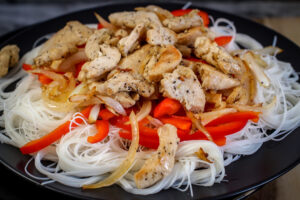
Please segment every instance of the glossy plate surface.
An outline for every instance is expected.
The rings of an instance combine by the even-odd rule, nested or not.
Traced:
[[[143,196],[133,195],[126,192],[118,186],[114,186],[101,189],[91,190],[83,190],[76,188],[72,188],[58,183],[54,183],[42,186],[42,187],[64,194],[74,197],[88,199],[188,199],[222,199],[232,197],[258,187],[276,178],[291,169],[299,163],[300,157],[300,129],[298,128],[281,142],[267,142],[253,155],[244,157],[225,168],[227,176],[224,178],[229,182],[224,182],[220,184],[216,184],[212,187],[201,187],[193,186],[194,195],[192,198],[189,192],[181,192],[171,189],[162,191],[153,195]],[[133,10],[135,7],[147,5],[151,3],[134,3],[124,4],[110,3],[103,6],[87,10],[80,11],[63,16],[16,31],[8,37],[0,38],[1,47],[7,44],[18,44],[21,50],[21,55],[30,50],[34,42],[43,35],[50,33],[55,32],[64,26],[69,20],[78,20],[84,23],[97,23],[95,18],[92,12],[98,12],[101,16],[106,17],[112,12]],[[300,48],[289,40],[277,33],[261,25],[243,18],[229,14],[199,7],[194,5],[193,8],[199,8],[215,18],[223,17],[233,21],[239,33],[245,33],[255,38],[265,46],[272,44],[274,36],[277,36],[277,45],[285,51],[278,56],[280,60],[291,62],[298,72],[300,69]],[[0,144],[0,162],[18,175],[40,186],[40,182],[26,175],[24,171],[24,167],[30,157],[22,155],[18,149],[5,144]],[[158,3],[157,5],[170,10],[180,9],[183,5],[176,3]],[[23,189],[30,193],[32,188],[35,192],[39,192],[34,184],[27,182]],[[31,163],[29,170],[32,174],[40,175]],[[46,192],[47,195],[55,197],[61,196],[54,192]],[[12,176],[12,181],[21,181],[16,176]],[[5,171],[0,171],[0,177],[5,176]],[[45,190],[38,188],[40,192]]]

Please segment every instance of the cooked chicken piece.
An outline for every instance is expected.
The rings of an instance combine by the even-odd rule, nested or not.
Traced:
[[[38,56],[34,59],[35,63],[35,65],[39,66],[44,65],[48,65],[52,62],[51,61],[60,59],[65,57],[77,51],[77,46],[84,44],[85,44],[88,39],[92,34],[93,30],[84,25],[77,21],[69,21],[64,28],[60,30],[49,39],[43,46]]]
[[[126,92],[119,92],[121,93],[117,93],[114,97],[114,99],[120,103],[124,108],[128,108],[133,106],[134,104],[135,106],[136,101],[137,100],[135,100]]]
[[[174,125],[166,124],[161,127],[158,130],[159,142],[159,146],[156,152],[148,159],[145,162],[141,169],[136,173],[135,172],[134,178],[137,188],[146,188],[154,184],[169,174],[172,170],[174,166],[175,160],[175,155],[178,145],[179,139],[177,136],[177,129]]]
[[[171,44],[171,45],[175,44],[176,40],[176,33],[169,29],[162,26],[152,26],[153,28],[147,31],[147,35],[146,40],[149,44],[154,45],[167,45]]]
[[[14,45],[7,45],[1,49],[0,54],[0,77],[1,77],[5,76],[8,72],[9,67],[12,67],[16,65],[19,61],[19,50],[18,46]]]
[[[146,7],[139,7],[135,8],[135,10],[140,11],[144,11],[153,12],[158,16],[161,21],[166,20],[164,19],[173,17],[172,13],[169,11],[158,6],[152,5],[150,5]]]
[[[182,59],[182,62],[181,60],[180,65],[187,67],[191,69],[192,69],[195,74],[198,74],[198,68],[201,63],[192,61],[187,59]]]
[[[100,45],[104,43],[109,44],[112,37],[113,32],[108,29],[102,28],[104,29],[96,30],[88,39],[85,48],[85,52],[87,56],[90,60],[93,60],[100,56],[99,54],[100,52]]]
[[[97,92],[101,95],[105,95],[112,96],[120,92],[135,92],[144,97],[149,97],[153,94],[155,89],[153,85],[145,80],[141,75],[133,72],[119,71],[118,71],[106,81],[101,83],[99,82],[95,82],[93,83],[89,86],[91,90],[95,88]]]
[[[142,37],[145,31],[145,27],[143,23],[140,23],[133,29],[129,35],[121,39],[118,44],[118,48],[119,48],[123,56],[127,56],[127,54],[135,49],[135,48],[139,43],[140,38]]]
[[[105,73],[110,71],[115,68],[120,60],[121,56],[120,52],[119,51],[116,47],[112,47],[106,44],[101,44],[103,45],[99,45],[100,49],[98,52],[99,57],[89,62],[87,62],[83,65],[78,77],[78,80],[82,81],[86,81],[87,79],[91,79],[96,80],[101,77]]]
[[[139,49],[130,54],[126,57],[123,58],[120,62],[118,66],[119,69],[126,70],[131,70],[134,72],[138,73],[143,74],[144,68],[144,67],[149,60],[150,60],[153,49],[158,47],[152,47],[152,46],[148,44],[146,45],[145,45]]]
[[[202,59],[209,63],[210,64],[218,68],[226,74],[235,74],[240,73],[241,69],[237,62],[230,54],[226,52],[226,50],[221,47],[218,46],[216,42],[212,41],[207,37],[203,36],[197,38],[194,45],[195,49],[194,53],[197,57]]]
[[[176,32],[180,32],[187,29],[194,27],[201,26],[203,26],[203,22],[201,17],[198,14],[199,10],[195,10],[197,9],[190,11],[189,13],[182,16],[174,17],[165,19],[163,22],[163,25],[172,30]]]
[[[146,79],[151,82],[157,82],[161,80],[163,76],[164,73],[170,72],[174,70],[176,66],[180,63],[182,56],[180,52],[175,47],[171,45],[167,45],[166,47],[161,48],[156,52],[154,54],[146,65],[144,70],[144,74],[143,74]]]
[[[156,25],[161,26],[161,23],[159,19],[156,14],[152,12],[140,11],[135,12],[131,11],[133,12],[117,12],[110,14],[108,18],[113,25],[124,28],[129,28],[133,29],[134,28],[139,24],[144,23],[145,27],[147,27],[151,24],[155,24]]]
[[[122,38],[128,36],[128,32],[124,29],[118,29],[114,34],[115,37]]]
[[[216,109],[222,109],[226,107],[226,102],[222,100],[224,99],[222,97],[223,95],[219,93],[207,92],[205,94],[206,99],[206,103],[210,103],[214,104],[214,108],[211,110]]]
[[[180,66],[171,73],[165,73],[161,82],[161,92],[163,92],[163,96],[172,98],[177,100],[184,104],[185,108],[189,111],[196,113],[202,112],[204,110],[205,102],[205,96],[200,83],[197,78],[194,72],[189,68]]]
[[[188,47],[193,47],[195,42],[196,38],[200,36],[207,35],[207,28],[206,28],[202,26],[198,27],[195,27],[188,30],[186,32],[180,33],[177,36],[177,43],[180,44],[190,46]]]
[[[175,45],[177,49],[181,52],[182,56],[182,57],[187,58],[191,57],[192,52],[192,48],[187,47],[189,46],[177,44]]]
[[[238,103],[243,105],[248,104],[249,100],[249,94],[247,94],[247,91],[241,86],[237,86],[239,87],[234,88],[230,94],[227,98],[226,102],[229,104]]]
[[[202,81],[202,87],[206,89],[218,90],[222,90],[232,88],[237,86],[241,83],[237,80],[238,79],[232,78],[230,76],[223,73],[217,70],[213,67],[207,64],[205,64],[201,63],[198,68],[198,70],[200,74],[200,78]]]

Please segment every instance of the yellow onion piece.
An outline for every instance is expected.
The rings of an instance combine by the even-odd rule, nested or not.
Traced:
[[[62,61],[60,65],[58,66],[57,71],[64,72],[70,71],[74,71],[76,64],[83,62],[88,60],[88,57],[86,55],[84,50],[79,50],[79,51],[72,55],[68,57],[63,61]]]
[[[138,122],[142,120],[149,115],[151,111],[152,105],[151,101],[144,101],[142,107],[139,112],[138,112],[136,116],[137,118],[137,120]],[[124,123],[127,124],[129,124],[129,122]]]
[[[49,85],[43,86],[42,96],[44,104],[48,107],[54,110],[57,110],[63,112],[67,112],[73,109],[77,104],[74,104],[68,101],[69,96],[70,94],[74,89],[76,85],[76,81],[72,73],[70,72],[65,73],[65,75],[57,74],[55,72],[51,72],[46,70],[38,69],[39,70],[33,70],[34,72],[32,73],[36,73],[35,71],[38,73],[41,73],[53,79],[53,80]]]
[[[279,54],[280,53],[284,51],[280,48],[275,46],[268,46],[261,49],[255,50],[253,51],[256,52],[260,54],[271,55]]]
[[[136,155],[136,152],[138,148],[139,144],[139,131],[138,124],[136,116],[132,111],[129,117],[131,125],[132,133],[132,141],[127,155],[125,159],[121,164],[110,176],[103,180],[97,183],[88,185],[83,185],[83,189],[92,189],[104,187],[112,185],[122,178],[130,169],[133,166]]]
[[[99,14],[95,12],[94,14],[96,17],[98,21],[103,27],[114,31],[115,30],[117,30],[117,28],[113,25],[100,16]]]
[[[147,118],[151,124],[155,126],[156,128],[160,128],[158,127],[163,126],[163,124],[160,120],[149,115],[148,114]]]
[[[234,104],[230,105],[229,103],[228,107],[234,108],[238,111],[240,112],[249,111],[258,112],[262,112],[266,107],[263,108],[261,104],[252,105],[248,105]],[[269,104],[265,106],[276,106],[272,104],[274,103],[273,102],[275,101],[273,101]],[[276,101],[276,96],[275,99]]]
[[[59,87],[59,89],[63,89],[66,88],[67,84],[67,80],[64,77],[64,75],[60,74],[50,71],[42,69],[36,69],[29,72],[34,73],[42,74],[52,79],[53,80],[52,84],[53,82],[57,82]],[[49,84],[51,87],[51,83]]]
[[[270,81],[269,79],[264,72],[264,70],[256,63],[254,58],[252,54],[249,52],[247,52],[240,58],[245,61],[245,62],[251,70],[253,73],[257,81],[264,87],[269,87],[270,85]]]
[[[111,108],[116,112],[121,115],[125,116],[127,115],[125,110],[121,104],[119,102],[112,98],[107,96],[97,95],[98,98],[103,101],[106,106]]]
[[[201,120],[202,125],[204,126],[210,122],[226,114],[233,113],[237,111],[236,109],[232,108],[223,108],[225,109],[221,109],[213,111],[202,113],[198,114]]]
[[[187,111],[186,113],[187,115],[191,120],[193,124],[194,126],[195,124],[195,127],[203,133],[204,133],[207,138],[211,141],[213,141],[213,140],[210,134],[201,123],[201,121],[195,118],[192,112]]]
[[[90,124],[95,123],[98,117],[100,110],[100,105],[98,104],[96,105],[94,105],[91,110],[90,113],[89,117],[88,118],[88,123]]]

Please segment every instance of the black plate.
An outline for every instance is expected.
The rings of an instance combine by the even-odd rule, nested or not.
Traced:
[[[189,192],[181,192],[172,189],[162,191],[157,194],[145,196],[133,195],[126,192],[116,185],[102,189],[90,190],[82,190],[77,188],[73,188],[57,183],[48,184],[43,187],[57,192],[79,198],[104,199],[203,199],[222,199],[232,197],[258,187],[282,175],[297,165],[300,159],[300,146],[298,141],[300,141],[300,129],[298,128],[284,140],[280,142],[267,142],[253,155],[244,157],[237,161],[226,167],[226,182],[220,184],[216,184],[212,187],[193,187],[194,197],[191,197]],[[97,23],[93,14],[94,10],[106,18],[112,12],[127,10],[133,10],[134,7],[147,5],[150,3],[132,3],[126,4],[114,3],[110,3],[103,6],[66,15],[23,29],[4,41],[0,41],[2,46],[9,44],[18,44],[21,49],[21,54],[23,54],[31,49],[36,39],[48,33],[55,32],[64,26],[67,21],[74,20],[78,20],[84,23]],[[272,44],[273,36],[277,35],[277,45],[285,51],[278,56],[281,60],[290,62],[298,71],[300,69],[299,62],[300,48],[292,42],[276,32],[249,20],[229,14],[199,7],[194,5],[194,6],[206,11],[215,18],[222,17],[226,18],[234,22],[238,32],[247,34],[255,38],[265,46]],[[40,185],[39,181],[33,179],[25,174],[24,167],[30,156],[23,156],[18,149],[5,144],[0,144],[0,162],[20,176],[36,184]],[[157,5],[161,6],[170,10],[180,9],[183,4],[177,3],[158,3]],[[37,192],[37,187],[32,184],[27,184],[25,187],[28,193]],[[35,174],[39,174],[32,164],[28,169]],[[56,196],[58,194],[45,192],[48,195]],[[1,177],[3,177],[5,172],[0,171]],[[16,176],[11,179],[17,180]],[[38,188],[41,192],[45,190]]]

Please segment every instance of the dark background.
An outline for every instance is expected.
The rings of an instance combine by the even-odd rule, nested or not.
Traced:
[[[114,0],[43,0],[0,0],[0,35],[2,35],[17,28],[28,25],[74,11],[93,7],[109,2],[116,1]],[[219,1],[200,0],[196,1],[189,1],[204,7],[211,8],[217,10],[224,11],[241,16],[253,18],[272,17],[287,17],[300,16],[300,1],[290,0],[265,0],[261,1],[245,0],[229,0]],[[166,2],[163,0],[154,0],[151,2]],[[188,1],[177,0],[177,2],[186,2]],[[128,3],[130,0],[126,0]]]

